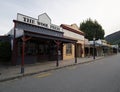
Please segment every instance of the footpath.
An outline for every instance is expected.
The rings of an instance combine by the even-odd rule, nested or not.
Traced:
[[[100,57],[96,57],[95,61],[94,59],[93,61],[93,57],[89,57],[88,59],[88,57],[84,58],[77,58],[77,63],[75,63],[75,59],[65,60],[63,60],[59,61],[59,65],[60,66],[56,67],[56,61],[47,62],[43,63],[39,63],[26,65],[24,67],[24,74],[21,74],[21,65],[13,66],[6,66],[0,65],[0,82],[2,82],[10,80],[17,78],[18,78],[31,75],[40,73],[45,72],[52,70],[58,69],[66,67],[75,65],[80,64],[82,64],[96,61],[96,60],[104,58],[104,56]]]

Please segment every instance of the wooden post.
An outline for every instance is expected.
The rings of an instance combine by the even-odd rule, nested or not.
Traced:
[[[90,57],[90,45],[88,48],[88,57]]]
[[[56,67],[60,66],[59,65],[59,52],[58,54],[60,43],[62,42],[58,41],[53,41],[56,43],[57,47],[57,56]]]
[[[75,63],[77,63],[77,44],[75,42],[74,46],[75,44]]]
[[[25,45],[25,37],[23,35],[22,41],[23,39],[22,46],[22,56],[21,69],[21,73],[24,73],[24,57]]]
[[[58,68],[59,64],[59,54],[58,56],[59,45],[57,45],[57,60],[56,65]]]
[[[21,69],[21,73],[24,73],[24,59],[25,53],[24,55],[25,47],[25,42],[30,39],[31,39],[31,37],[27,38],[23,35],[22,40],[23,41],[22,44],[22,56]]]

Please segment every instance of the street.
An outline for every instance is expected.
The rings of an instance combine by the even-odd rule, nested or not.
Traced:
[[[116,54],[118,55],[115,55],[103,58],[104,59],[97,60],[94,62],[87,63],[63,68],[62,69],[54,70],[47,72],[26,77],[16,79],[0,83],[0,92],[120,92],[120,54]]]

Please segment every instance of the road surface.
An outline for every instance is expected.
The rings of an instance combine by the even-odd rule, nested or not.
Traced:
[[[72,66],[60,69],[42,73],[31,76],[20,78],[22,79],[17,79],[5,82],[1,82],[0,85],[0,92],[120,92],[120,54],[112,56],[101,59],[94,62]]]

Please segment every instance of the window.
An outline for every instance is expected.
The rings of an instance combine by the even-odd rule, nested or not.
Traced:
[[[66,44],[66,54],[72,54],[72,44]]]
[[[35,42],[27,42],[26,45],[25,51],[26,55],[36,55],[38,50],[37,51],[36,44]]]

